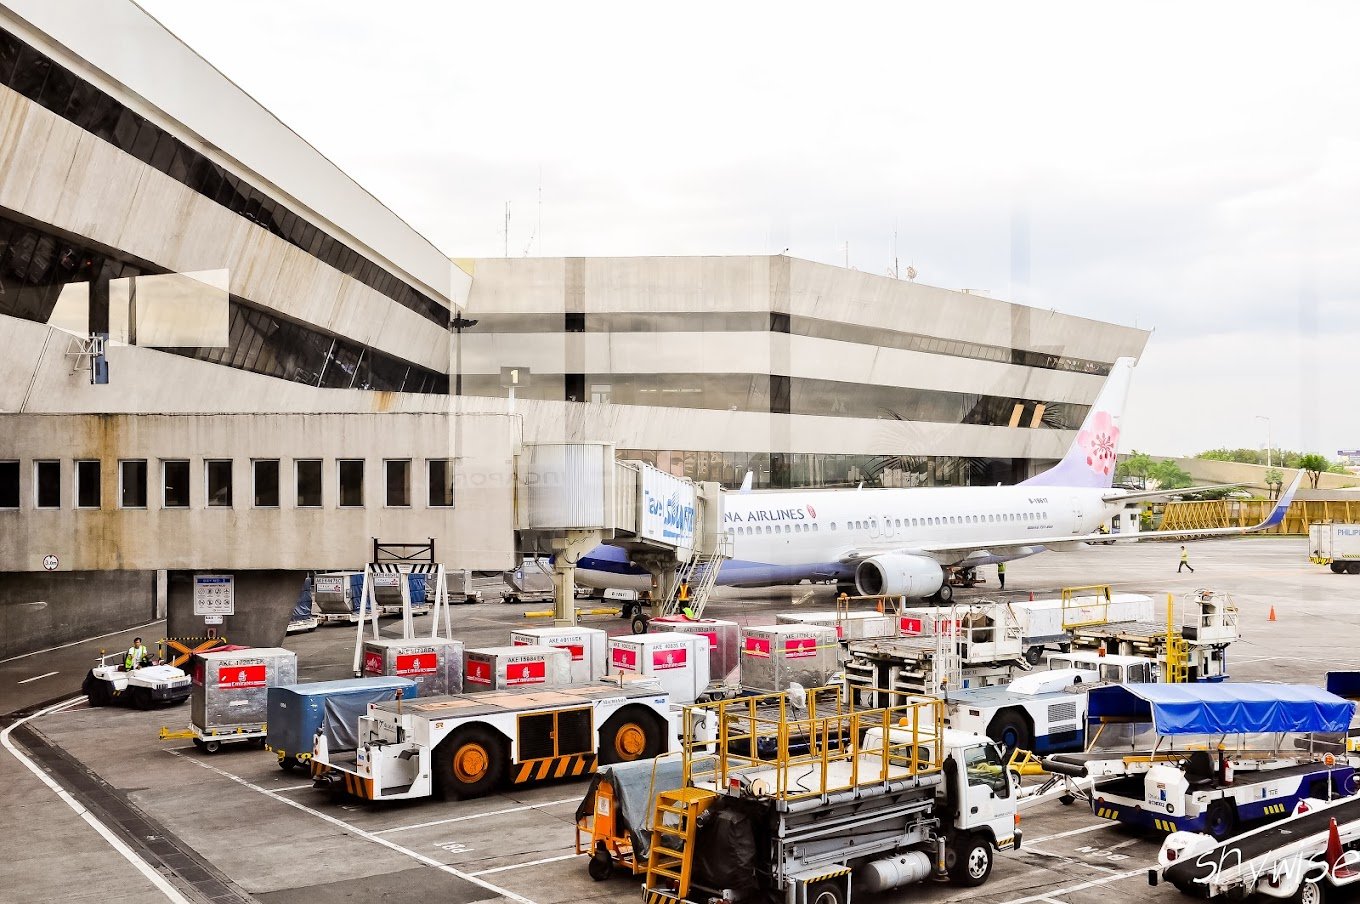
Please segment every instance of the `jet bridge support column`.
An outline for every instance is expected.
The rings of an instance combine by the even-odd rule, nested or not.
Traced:
[[[649,615],[653,617],[663,614],[660,610],[661,603],[671,597],[677,583],[680,564],[673,552],[642,552],[634,553],[633,560],[640,567],[648,571],[652,577],[653,590]]]
[[[601,543],[604,533],[599,530],[568,531],[564,538],[552,540],[554,556],[553,576],[554,594],[554,627],[574,627],[577,623],[575,600],[575,587],[574,574],[576,564],[583,555]]]

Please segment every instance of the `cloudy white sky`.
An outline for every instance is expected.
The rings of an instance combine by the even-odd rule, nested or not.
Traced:
[[[779,253],[885,273],[896,255],[925,282],[1154,330],[1136,377],[1125,422],[1126,447],[1170,455],[1217,446],[1278,446],[1324,452],[1360,448],[1360,58],[1360,5],[1215,3],[731,3],[313,2],[309,0],[140,0],[148,10],[452,256],[495,256],[505,251],[504,207],[511,202],[510,255],[601,255]]]

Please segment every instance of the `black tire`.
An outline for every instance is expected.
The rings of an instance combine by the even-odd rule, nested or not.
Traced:
[[[1295,893],[1288,899],[1291,904],[1325,904],[1329,892],[1322,882],[1315,882],[1303,881]]]
[[[133,706],[139,710],[149,710],[153,707],[154,703],[149,689],[144,687],[129,688],[130,700]]]
[[[1238,817],[1235,804],[1226,800],[1221,799],[1212,802],[1206,812],[1205,827],[1204,831],[1218,841],[1223,841],[1236,834],[1238,827]]]
[[[289,755],[279,757],[279,766],[283,771],[291,773],[297,771],[301,764],[296,757]]]
[[[597,847],[590,858],[587,869],[589,875],[595,882],[606,881],[612,877],[614,870],[614,860],[606,848],[603,841],[597,843]]]
[[[457,731],[438,746],[434,757],[436,794],[445,799],[464,799],[483,796],[496,789],[504,781],[508,763],[508,751],[501,736],[484,725],[470,725]]]
[[[946,865],[952,883],[962,887],[979,887],[987,881],[993,866],[993,859],[991,845],[984,836],[973,833],[964,833],[949,841],[946,850]]]
[[[637,706],[630,706],[614,714],[599,728],[598,762],[602,765],[655,758],[665,749],[664,729],[655,715],[650,711]]]
[[[1023,714],[1010,710],[1003,710],[996,715],[988,726],[987,735],[996,742],[1001,749],[1003,759],[1008,761],[1016,749],[1032,750],[1033,732],[1030,722]]]
[[[110,701],[109,692],[106,683],[95,677],[91,671],[85,679],[82,685],[82,690],[87,698],[88,704],[92,707],[100,707],[107,706]]]
[[[646,634],[649,626],[649,617],[645,614],[639,613],[633,616],[631,624],[632,634]]]
[[[1058,799],[1063,806],[1070,806],[1074,803],[1076,798],[1070,794],[1063,794]]]
[[[936,601],[942,604],[947,604],[951,603],[954,597],[954,591],[952,586],[947,581],[941,585],[935,596]]]
[[[1346,573],[1347,569],[1346,563],[1338,562],[1332,562],[1329,567],[1332,572],[1336,574],[1341,574]]]
[[[1041,646],[1034,646],[1025,650],[1024,655],[1026,662],[1032,666],[1038,665],[1043,660],[1044,648]]]
[[[1349,562],[1347,568],[1348,575],[1360,575],[1360,562]]]
[[[215,739],[207,739],[203,740],[195,739],[201,750],[208,754],[215,754],[220,751],[222,741]]]
[[[842,884],[833,880],[824,880],[809,885],[806,892],[806,904],[845,904],[846,900],[845,888]]]
[[[1208,884],[1191,881],[1183,881],[1171,880],[1173,886],[1183,895],[1194,898],[1204,899],[1208,897]]]

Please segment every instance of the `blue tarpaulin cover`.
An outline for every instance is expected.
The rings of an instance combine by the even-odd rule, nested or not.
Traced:
[[[1101,687],[1090,690],[1088,714],[1090,718],[1112,717],[1152,723],[1157,734],[1241,734],[1257,732],[1346,732],[1350,724],[1354,703],[1314,686],[1304,685],[1257,683],[1146,684]]]

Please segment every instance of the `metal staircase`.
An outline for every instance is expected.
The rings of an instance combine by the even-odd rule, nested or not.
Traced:
[[[695,787],[685,787],[675,790],[662,791],[658,794],[653,818],[651,843],[648,857],[645,887],[649,898],[653,892],[667,892],[683,900],[688,893],[692,876],[694,850],[699,818],[717,799],[716,793]]]
[[[659,615],[668,616],[680,614],[686,608],[690,609],[695,618],[701,618],[709,596],[716,583],[723,562],[731,557],[730,541],[723,537],[712,553],[694,555],[687,564],[678,569],[676,581],[668,596],[663,600]]]

